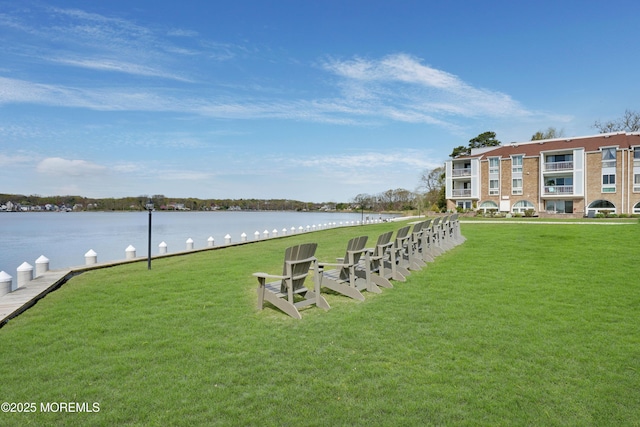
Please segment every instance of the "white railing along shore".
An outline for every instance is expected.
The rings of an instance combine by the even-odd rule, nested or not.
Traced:
[[[12,276],[4,271],[0,271],[0,297],[27,285],[31,281],[49,271],[50,260],[43,255],[35,261],[35,273],[33,266],[26,261],[16,268],[17,278],[15,284]],[[336,227],[356,226],[379,223],[381,218],[361,221],[345,221],[301,226],[288,229],[284,228],[280,231],[274,228],[270,233],[266,228],[262,233],[255,231],[254,236],[254,241],[287,236]],[[141,261],[148,257],[137,257],[135,246],[129,245],[125,250],[125,260],[110,261],[110,263],[117,263],[121,261]],[[98,265],[98,255],[92,248],[84,254],[84,266]],[[194,239],[188,238],[185,243],[185,251],[175,253],[178,254],[196,250]],[[167,244],[163,241],[158,246],[158,255],[169,255]],[[213,237],[208,237],[205,248],[215,248],[215,242]],[[233,245],[231,234],[226,234],[223,246]],[[247,234],[243,232],[240,236],[240,243],[247,243]]]

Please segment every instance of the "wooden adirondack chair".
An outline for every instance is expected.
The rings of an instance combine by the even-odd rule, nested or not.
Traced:
[[[452,242],[453,237],[450,231],[451,224],[450,221],[451,215],[443,217],[441,224],[441,247],[446,251],[452,249],[455,245],[453,241]]]
[[[272,275],[260,272],[252,274],[258,278],[259,286],[257,290],[258,296],[258,309],[263,310],[265,301],[272,304],[287,314],[297,319],[301,319],[301,315],[298,309],[313,304],[326,310],[330,309],[329,303],[321,296],[318,276],[314,274],[314,286],[312,291],[304,286],[305,280],[318,261],[314,256],[317,247],[317,243],[307,243],[291,247],[286,249],[282,275]],[[267,284],[266,279],[278,279]]]
[[[344,295],[359,300],[364,301],[364,297],[360,291],[365,290],[377,293],[381,292],[374,282],[370,281],[370,275],[368,271],[365,278],[359,277],[356,273],[356,268],[362,256],[368,257],[368,251],[365,247],[368,237],[366,236],[354,237],[348,242],[345,257],[337,259],[337,263],[318,262],[320,288],[327,288]],[[328,270],[324,268],[329,266],[338,268]]]
[[[378,286],[388,288],[393,287],[389,279],[393,279],[393,275],[390,268],[385,268],[385,261],[390,256],[389,252],[394,243],[391,240],[393,232],[389,231],[379,236],[376,243],[375,248],[368,248],[368,256],[363,261],[362,257],[355,273],[360,277],[367,278]]]
[[[423,221],[416,223],[411,231],[411,233],[407,249],[408,253],[408,257],[409,267],[410,270],[419,270],[423,268],[426,264],[422,258],[421,254],[422,236],[424,232],[424,226],[427,221]]]
[[[441,246],[441,217],[438,217],[433,220],[431,228],[430,239],[431,239],[430,246],[431,255],[436,256],[440,255],[445,252]]]
[[[453,240],[457,246],[462,243],[467,240],[466,239],[465,237],[461,235],[460,228],[460,224],[458,214],[456,213],[451,216],[450,221],[453,238]]]
[[[400,281],[405,281],[405,278],[411,274],[408,268],[408,256],[405,257],[406,250],[410,237],[409,232],[411,227],[408,225],[401,228],[396,232],[396,236],[390,251],[390,258],[387,264],[392,271],[393,277]]]
[[[420,238],[421,239],[421,243],[419,247],[419,252],[424,262],[434,262],[433,254],[432,254],[430,245],[432,241],[432,229],[431,225],[432,219],[427,219],[429,220],[424,221],[422,231]]]

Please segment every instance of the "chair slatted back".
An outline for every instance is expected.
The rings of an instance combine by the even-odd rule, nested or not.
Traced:
[[[368,236],[361,236],[350,239],[347,245],[347,248],[343,262],[346,264],[349,264],[349,267],[343,267],[340,272],[340,278],[345,280],[349,278],[350,271],[350,267],[355,266],[359,261],[364,251],[368,238]]]
[[[401,228],[397,231],[396,236],[396,249],[400,249],[408,237],[411,226],[407,224],[407,226]]]
[[[391,244],[391,239],[393,234],[393,230],[388,232],[384,233],[379,236],[374,250],[374,257],[383,257],[387,249]]]
[[[285,261],[283,267],[283,276],[288,277],[282,281],[281,288],[282,293],[287,293],[287,280],[291,281],[292,290],[295,291],[303,287],[304,282],[309,273],[310,268],[312,264],[316,260],[314,257],[317,246],[317,243],[307,243],[287,248],[285,252]]]

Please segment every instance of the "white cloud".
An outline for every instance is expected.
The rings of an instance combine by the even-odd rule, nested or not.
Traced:
[[[405,54],[393,54],[378,60],[367,60],[359,58],[345,61],[331,60],[324,63],[323,68],[343,79],[341,83],[345,96],[349,99],[368,101],[371,106],[386,106],[387,117],[394,120],[413,122],[418,121],[439,124],[445,124],[449,116],[454,115],[469,117],[488,116],[492,117],[519,116],[532,114],[506,94],[472,86],[454,75],[423,64],[418,58]]]
[[[113,170],[118,173],[127,175],[128,174],[140,173],[141,172],[141,168],[140,164],[136,163],[126,162],[120,162],[112,167]]]
[[[0,153],[0,168],[9,168],[29,163],[33,161],[31,157],[23,155],[8,155]]]
[[[48,175],[61,176],[81,177],[84,176],[93,176],[104,173],[106,171],[106,167],[84,160],[70,160],[57,157],[50,157],[39,162],[36,168],[37,172]]]
[[[386,152],[370,152],[355,154],[351,154],[324,156],[306,157],[299,161],[300,164],[307,167],[320,167],[339,170],[342,169],[348,169],[353,171],[378,170],[389,169],[394,170],[419,169],[431,168],[441,166],[439,163],[427,158],[428,153],[424,150],[411,150],[403,149]]]
[[[191,82],[191,80],[147,66],[129,62],[118,60],[103,58],[88,59],[84,58],[80,59],[66,58],[52,58],[50,61],[67,65],[103,71],[110,71],[142,76],[157,77],[165,78],[185,82]]]
[[[180,37],[194,37],[198,36],[198,32],[192,30],[180,29],[172,29],[167,32],[168,37],[169,36]]]
[[[37,84],[20,80],[0,77],[0,104],[5,103],[48,103],[50,97],[53,91],[53,87],[46,85]]]

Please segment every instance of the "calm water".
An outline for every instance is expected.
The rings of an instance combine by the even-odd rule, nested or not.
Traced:
[[[146,256],[148,241],[148,212],[78,212],[66,213],[44,212],[25,213],[0,213],[0,271],[4,271],[16,278],[16,268],[25,261],[35,267],[35,260],[42,255],[50,259],[50,269],[61,269],[85,264],[84,254],[92,248],[97,254],[99,263],[109,261],[125,259],[125,250],[130,245],[136,248],[137,256]],[[254,233],[277,229],[280,236],[284,227],[289,235],[291,227],[295,228],[333,223],[360,221],[361,214],[355,213],[247,212],[153,212],[152,223],[152,254],[158,254],[158,245],[164,241],[168,246],[168,253],[186,250],[186,239],[192,238],[195,249],[207,247],[207,238],[214,237],[216,247],[224,244],[224,236],[230,234],[233,243],[240,242],[242,233],[247,234],[247,240],[254,240]],[[376,214],[375,219],[390,217]]]

